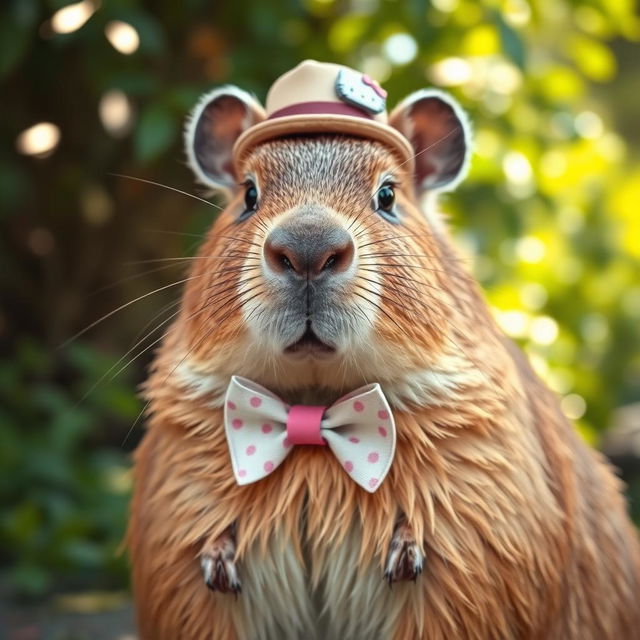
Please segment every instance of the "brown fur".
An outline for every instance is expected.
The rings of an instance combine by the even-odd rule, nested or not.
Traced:
[[[309,609],[334,628],[350,629],[344,616],[374,617],[382,606],[384,619],[368,636],[400,639],[505,638],[572,640],[640,638],[640,555],[636,534],[626,515],[619,483],[603,459],[585,446],[562,415],[555,397],[541,384],[522,355],[497,329],[476,286],[464,271],[443,230],[434,228],[418,209],[408,178],[379,144],[335,136],[277,141],[262,145],[248,157],[245,168],[259,178],[262,201],[260,210],[245,222],[235,223],[243,196],[238,194],[213,226],[193,265],[179,318],[166,335],[145,390],[150,401],[148,431],[137,453],[129,541],[141,638],[154,639],[250,638],[257,613],[244,609],[249,587],[268,609],[288,586],[268,565],[270,555],[289,547],[308,574]],[[319,203],[354,233],[360,262],[357,282],[369,289],[379,280],[379,297],[353,286],[346,294],[345,306],[368,305],[361,296],[376,301],[374,326],[367,343],[368,358],[346,355],[337,362],[316,361],[290,364],[272,360],[257,347],[247,329],[248,298],[269,309],[269,292],[262,282],[259,257],[266,233],[285,213],[301,203]],[[393,405],[398,434],[397,451],[389,476],[374,495],[362,491],[324,448],[297,447],[272,475],[254,484],[239,487],[234,481],[224,434],[220,392],[232,374],[248,376],[291,402],[318,400],[328,402],[364,383],[379,381]],[[237,521],[237,563],[241,578],[261,562],[265,563],[263,584],[244,584],[239,598],[207,591],[198,566],[199,552]],[[359,596],[369,574],[382,580],[384,563],[398,513],[404,514],[425,555],[424,571],[417,581]],[[399,179],[398,200],[405,220],[397,227],[384,222],[369,208],[371,194],[381,171],[391,171]],[[185,365],[223,386],[199,390],[178,374]],[[341,549],[352,549],[353,579],[328,568]],[[431,388],[417,399],[410,380],[430,370]],[[349,597],[373,604],[354,613],[348,609]],[[296,633],[308,638],[315,623],[302,620]],[[294,637],[294,628],[279,621],[279,637]],[[334,600],[327,595],[334,589],[345,593]],[[245,296],[238,295],[239,282],[245,281]],[[352,637],[346,632],[318,637]]]

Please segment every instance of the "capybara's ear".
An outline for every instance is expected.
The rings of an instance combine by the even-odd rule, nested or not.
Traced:
[[[234,172],[232,149],[237,138],[248,128],[265,119],[266,115],[261,105],[248,93],[234,86],[228,85],[214,90],[203,95],[191,113],[186,125],[185,134],[185,144],[189,165],[200,182],[216,190],[226,191],[236,186],[238,179]]]
[[[425,89],[408,95],[392,112],[389,119],[389,124],[399,130],[413,145],[415,156],[415,179],[416,187],[419,191],[431,189],[450,190],[458,184],[465,176],[470,152],[470,125],[466,114],[452,96],[435,89]]]

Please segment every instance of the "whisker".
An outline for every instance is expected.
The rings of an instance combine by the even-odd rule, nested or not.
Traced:
[[[191,348],[187,352],[184,356],[172,369],[163,380],[162,384],[166,383],[169,378],[173,375],[178,368],[187,358],[194,351],[207,339],[210,337],[213,332],[229,315],[242,306],[241,303],[233,309],[222,319],[211,327],[199,341]],[[124,446],[131,433],[142,417],[148,408],[152,400],[150,398],[145,404],[128,430],[120,446]],[[206,305],[202,310],[208,310],[210,305]]]
[[[457,125],[437,140],[427,146],[420,151],[415,154],[409,159],[403,162],[397,166],[401,167],[413,160],[427,151],[428,151],[445,140],[456,132],[461,129],[461,125]]]
[[[180,236],[197,238],[202,239],[206,238],[206,234],[198,234],[168,230],[156,229],[144,228],[141,230],[147,233],[154,233]]]
[[[234,282],[233,285],[215,293],[207,298],[207,301],[210,302],[214,300],[222,294],[233,289],[237,289],[240,283],[236,280],[238,279],[232,277],[221,282],[216,282],[213,284],[208,286],[203,290],[205,291],[209,290],[220,285],[225,284],[229,282]],[[244,282],[249,282],[257,278],[261,277],[261,273],[251,277],[242,281]],[[243,292],[237,292],[240,294]]]
[[[85,300],[97,294],[113,288],[121,284],[150,274],[159,272],[168,269],[175,265],[164,265],[159,267],[145,271],[141,273],[137,273],[123,278],[113,283],[103,286],[98,289],[93,291],[85,296]]]
[[[246,290],[247,291],[238,292],[227,297],[223,301],[212,315],[213,318],[222,308],[231,302],[231,303],[236,300],[240,300],[249,293],[260,287],[262,283],[258,283],[258,284]],[[236,287],[230,287],[228,290],[235,288]],[[219,297],[217,293],[215,297]],[[240,306],[245,303],[243,301]]]
[[[120,373],[131,365],[135,361],[155,345],[166,337],[166,336],[178,327],[174,326],[167,331],[137,354],[115,373],[112,376],[110,380],[115,379]],[[181,313],[182,309],[179,309],[178,311],[172,314],[137,343],[136,347],[149,338],[152,333],[154,333],[168,322]],[[207,310],[207,305],[203,305],[200,309],[194,312],[187,317],[185,321],[189,321],[196,317]],[[116,364],[116,365],[133,350],[134,346]]]
[[[415,269],[419,269],[437,273],[443,273],[454,279],[458,279],[468,284],[473,284],[473,280],[469,277],[461,273],[451,273],[446,270],[430,267],[423,265],[414,265],[398,263],[399,264],[381,263],[367,263],[363,262],[360,267],[365,266],[370,267],[375,266],[379,267],[392,268],[405,269],[409,271]]]
[[[118,307],[92,323],[68,339],[58,346],[58,349],[63,348],[94,327],[123,309],[147,297],[164,290],[210,274],[201,274],[196,276],[192,276],[161,287],[140,296]]]
[[[179,309],[137,342],[104,373],[78,401],[74,407],[75,408],[85,400],[109,375],[115,368],[137,348],[143,343],[154,333],[182,311]],[[165,337],[166,333],[163,334],[130,360],[112,376],[109,381],[113,381],[118,375],[143,354],[159,342]]]
[[[189,256],[179,257],[161,258],[123,263],[128,266],[133,266],[143,264],[147,264],[163,262],[192,261],[202,260],[235,259],[244,259],[246,254],[235,255],[204,256]],[[258,258],[249,256],[245,259],[258,260]],[[252,254],[259,255],[255,252],[246,252],[249,254],[254,253]]]
[[[406,280],[416,285],[421,286],[425,286],[429,288],[434,289],[438,291],[442,291],[441,287],[434,285],[422,282],[409,277],[404,276],[397,274],[385,274],[385,273],[370,269],[362,269],[360,270],[372,272],[377,274],[384,275],[390,278],[398,279],[402,280]],[[364,279],[375,284],[381,284],[374,280],[365,277],[361,275],[359,277]],[[413,288],[411,289],[417,292],[417,289]]]
[[[223,212],[224,208],[200,197],[195,195],[168,185],[137,177],[118,173],[109,173],[107,174],[116,177],[128,179],[152,185],[176,192],[201,202],[219,210]]]
[[[162,383],[163,385],[169,378],[195,349],[197,349],[204,340],[208,339],[217,326],[213,326],[202,338],[196,345],[187,351],[185,355],[166,376]],[[151,399],[149,399],[143,407],[127,432],[121,444],[121,448],[125,444],[133,430],[144,414],[151,403]]]
[[[359,275],[359,279],[361,279],[365,281],[375,285],[379,285],[380,284],[376,281],[370,278],[365,277],[361,275]]]
[[[163,306],[161,310],[149,321],[145,324],[141,330],[137,333],[133,340],[135,343],[151,324],[157,320],[160,316],[171,308],[181,304],[182,300],[183,299],[179,298],[178,299],[168,304]]]
[[[363,258],[378,257],[414,257],[431,259],[442,260],[441,256],[430,254],[410,254],[390,252],[376,252],[372,253],[363,254],[359,257]],[[447,258],[447,260],[451,260],[457,262],[468,262],[462,259],[456,258]]]
[[[405,234],[407,235],[394,236],[391,238],[382,238],[374,241],[368,242],[364,244],[358,245],[358,249],[362,249],[365,247],[377,244],[384,242],[392,242],[402,238],[421,237],[431,237],[431,234]]]
[[[354,290],[354,294],[365,300],[377,308],[383,313],[402,331],[403,329],[400,325],[395,318],[394,318],[379,304]],[[366,288],[359,285],[355,286],[375,295],[379,295],[374,292],[372,292]]]
[[[161,233],[203,239],[207,239],[207,234],[197,234],[165,230],[149,229],[145,229],[146,232]],[[230,236],[215,234],[215,238],[221,238],[228,239],[252,245],[258,247],[262,246],[258,243],[254,242],[244,238],[240,238],[235,236]]]
[[[261,249],[263,247],[260,244],[244,238],[240,238],[235,236],[229,236],[225,235],[215,234],[215,238],[221,238],[228,239],[239,242],[243,242],[250,245],[257,247]]]
[[[377,292],[361,284],[357,284],[360,288],[383,300],[388,301],[396,306],[403,311],[408,311],[408,305],[404,303],[404,301],[396,297],[391,297],[385,294]],[[397,292],[389,292],[394,294]]]
[[[424,300],[405,293],[404,295],[421,306],[426,308],[431,313],[435,310],[430,306]],[[432,296],[427,296],[431,299],[437,302],[457,311],[461,310],[456,304],[452,304],[441,299],[437,299]],[[417,292],[416,289],[401,282],[395,285],[408,292]],[[427,286],[433,289],[435,289],[443,293],[447,293],[442,288],[424,283],[420,283],[421,286]],[[457,302],[456,296],[452,296],[453,300]],[[384,298],[385,296],[379,293],[380,297]],[[400,308],[404,309],[406,307],[402,306]]]

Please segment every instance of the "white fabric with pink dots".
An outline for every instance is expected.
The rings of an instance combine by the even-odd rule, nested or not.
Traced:
[[[375,492],[389,471],[395,452],[396,432],[392,413],[379,384],[375,383],[357,389],[322,411],[315,411],[320,420],[319,424],[295,425],[310,430],[319,429],[320,436],[339,461],[345,471],[356,483],[369,492]],[[233,376],[227,391],[225,403],[225,428],[235,479],[241,485],[256,482],[273,472],[282,462],[294,446],[319,446],[306,444],[294,444],[288,436],[287,427],[290,407],[267,389],[245,378]],[[298,422],[301,416],[314,415],[314,409],[295,412]],[[289,421],[290,433],[294,433]]]

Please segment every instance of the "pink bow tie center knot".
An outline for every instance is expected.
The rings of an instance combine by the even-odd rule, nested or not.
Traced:
[[[322,406],[292,405],[289,410],[286,423],[287,439],[290,444],[297,445],[315,445],[326,446],[326,441],[321,435],[320,431],[321,423],[326,407]]]

